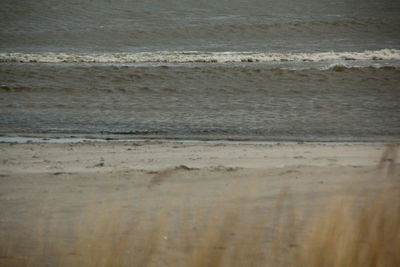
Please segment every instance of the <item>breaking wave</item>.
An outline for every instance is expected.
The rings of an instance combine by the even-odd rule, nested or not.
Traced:
[[[400,60],[400,50],[396,49],[383,49],[379,50],[368,50],[361,52],[335,52],[303,53],[267,53],[245,52],[209,52],[187,51],[177,51],[171,52],[167,51],[151,52],[129,53],[79,53],[75,54],[71,53],[55,53],[51,52],[43,53],[0,53],[0,62],[3,63],[96,63],[189,63],[197,62],[202,63],[221,63],[244,62],[306,62],[319,62],[341,60],[372,60],[376,61],[383,60]]]

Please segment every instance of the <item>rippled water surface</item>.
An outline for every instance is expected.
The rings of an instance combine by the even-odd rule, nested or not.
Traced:
[[[157,0],[91,0],[86,1],[70,0],[2,0],[0,11],[0,48],[8,52],[20,51],[29,52],[43,52],[62,51],[75,52],[112,51],[127,52],[191,50],[200,51],[266,51],[283,52],[352,51],[374,50],[386,48],[399,48],[400,2],[389,0],[282,0],[278,1],[266,0]]]
[[[30,134],[109,136],[120,138],[138,137],[155,138],[271,140],[399,140],[400,133],[400,1],[334,1],[312,0],[290,1],[233,0],[199,1],[184,0],[142,1],[115,0],[71,1],[42,1],[2,0],[0,6],[0,133],[5,135]]]

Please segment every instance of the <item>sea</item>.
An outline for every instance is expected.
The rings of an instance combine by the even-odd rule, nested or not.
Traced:
[[[400,141],[400,1],[390,0],[129,0],[0,0],[0,133],[1,137],[30,136],[53,138],[80,137],[100,139],[215,140],[228,141],[300,141],[343,142]]]

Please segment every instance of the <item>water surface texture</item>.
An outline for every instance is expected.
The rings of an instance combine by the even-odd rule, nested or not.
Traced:
[[[240,0],[164,0],[130,1],[126,0],[56,1],[2,0],[0,4],[0,135],[46,135],[65,136],[79,134],[96,137],[109,136],[120,138],[143,137],[152,138],[260,140],[383,141],[400,139],[400,1],[341,0],[279,0]]]

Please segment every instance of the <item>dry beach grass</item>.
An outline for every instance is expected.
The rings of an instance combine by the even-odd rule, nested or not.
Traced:
[[[19,238],[3,232],[0,245],[0,266],[312,266],[400,266],[400,178],[396,160],[397,152],[395,146],[390,146],[384,152],[379,163],[372,172],[365,173],[371,184],[361,187],[354,183],[345,183],[329,189],[335,191],[321,203],[318,209],[298,200],[289,185],[272,188],[278,192],[273,197],[261,201],[260,189],[263,178],[255,178],[259,173],[247,178],[245,188],[242,176],[250,173],[231,171],[232,179],[229,184],[220,187],[214,192],[217,196],[209,201],[196,199],[173,187],[166,198],[155,202],[148,197],[160,194],[165,187],[164,180],[177,181],[190,171],[194,176],[202,174],[199,169],[179,166],[151,173],[142,188],[141,208],[136,214],[129,214],[118,199],[98,203],[98,196],[93,197],[96,201],[89,202],[81,212],[71,213],[67,227],[63,217],[56,214],[48,215],[45,204],[40,211],[30,214],[32,219],[21,224]],[[37,216],[41,212],[47,216]]]

